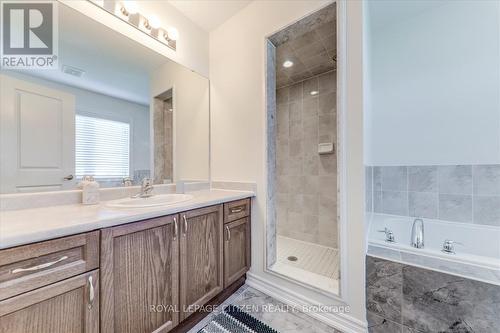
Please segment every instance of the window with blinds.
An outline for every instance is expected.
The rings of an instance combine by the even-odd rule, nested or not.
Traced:
[[[76,146],[75,153],[76,157],[75,166],[75,171],[77,178],[88,174],[97,178],[121,178],[130,176],[130,124],[127,123],[81,115],[76,115],[75,124],[75,138]]]

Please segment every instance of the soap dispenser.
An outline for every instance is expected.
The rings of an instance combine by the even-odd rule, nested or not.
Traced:
[[[79,184],[79,186],[82,190],[82,204],[87,205],[98,204],[100,199],[99,188],[99,183],[91,176],[84,176],[82,180]]]

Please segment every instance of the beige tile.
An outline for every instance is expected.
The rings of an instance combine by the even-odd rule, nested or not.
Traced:
[[[306,175],[308,176],[304,176],[304,180],[302,185],[302,190],[304,194],[319,194],[319,184],[320,184],[319,180],[319,176],[314,176]]]
[[[303,210],[304,214],[316,216],[320,215],[319,214],[319,196],[317,195],[303,195],[302,198]]]
[[[297,158],[301,158],[303,155],[303,150],[302,146],[303,144],[303,140],[301,139],[292,139],[291,141],[290,139],[289,154],[289,158],[292,160]]]
[[[302,190],[305,188],[305,178],[306,177],[298,175],[300,176],[290,176],[289,179],[289,193],[306,193],[306,192]]]
[[[312,116],[316,116],[318,115],[319,105],[319,99],[318,95],[307,99],[304,99],[303,104],[303,111],[302,109],[303,114],[303,118],[305,117]]]
[[[319,175],[319,158],[317,154],[304,154],[304,158],[303,163],[304,161],[303,167],[303,171],[304,175],[308,175],[315,176]]]
[[[300,176],[303,174],[303,158],[302,156],[298,156],[288,160],[288,173],[289,175]]]
[[[337,173],[337,158],[336,160],[337,155],[335,154],[325,154],[323,155],[319,155],[319,175],[321,176],[332,175],[336,175]]]
[[[337,186],[336,177],[334,176],[319,176],[319,182],[321,185],[319,188],[319,194],[328,197],[332,198],[336,198],[337,194]]]
[[[317,143],[317,140],[319,131],[318,130],[318,117],[316,116],[308,116],[303,118],[303,124],[302,122],[303,128],[303,138],[306,139],[315,139]]]
[[[303,197],[301,194],[297,194],[293,193],[288,195],[288,212],[299,213],[303,213],[304,210]]]
[[[325,93],[336,91],[336,73],[335,71],[331,71],[331,72],[323,74],[319,76],[319,90],[320,94]]]
[[[336,111],[336,104],[337,100],[336,97],[336,92],[332,92],[328,93],[320,94],[318,98],[319,98],[318,107],[320,116],[321,115],[327,115],[334,114]]]
[[[335,138],[336,128],[336,124],[334,115],[329,114],[331,115],[323,115],[319,116],[319,134],[320,136],[325,135],[330,135],[332,139],[334,136]]]
[[[297,101],[302,99],[302,83],[298,83],[289,87],[289,101],[292,102]],[[300,64],[295,62],[294,61],[294,66],[296,70],[298,68]]]
[[[318,95],[311,95],[311,92],[316,91],[318,91],[318,79],[317,77],[313,77],[313,78],[307,80],[303,82],[303,98],[306,99],[310,98]]]
[[[276,178],[276,193],[281,194],[285,194],[289,193],[289,177],[284,175],[278,175]]]
[[[336,218],[337,214],[337,202],[335,197],[319,195],[319,216],[322,217],[329,218],[331,219]]]
[[[277,104],[284,104],[288,103],[289,99],[289,88],[287,87],[283,87],[285,88],[278,89],[276,93],[276,96]]]

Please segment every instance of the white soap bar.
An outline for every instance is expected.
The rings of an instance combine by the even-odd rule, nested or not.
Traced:
[[[331,143],[319,143],[318,146],[318,153],[321,154],[330,154],[334,152],[334,147],[333,143],[329,142]]]

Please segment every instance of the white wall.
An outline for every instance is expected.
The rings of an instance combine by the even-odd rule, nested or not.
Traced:
[[[499,1],[459,1],[415,2],[373,1],[368,4],[369,35],[367,40],[370,50],[367,54],[369,67],[365,77],[369,80],[370,93],[365,101],[368,107],[366,119],[369,123],[365,129],[370,147],[366,155],[366,163],[373,165],[431,165],[454,164],[485,164],[500,163],[500,104]]]
[[[266,146],[265,63],[266,37],[325,5],[329,1],[254,1],[210,34],[211,126],[211,147],[212,177],[213,181],[249,181],[257,183],[257,196],[253,203],[252,220],[252,267],[249,276],[252,281],[260,281],[272,291],[285,290],[287,295],[314,304],[337,304],[335,299],[295,284],[266,271],[265,265],[266,183]],[[361,56],[362,16],[361,1],[346,1],[347,15],[347,51],[350,56],[347,71],[349,79],[347,98],[348,118],[350,149],[346,167],[351,169],[348,189],[347,238],[343,240],[349,249],[349,255],[345,257],[349,268],[344,276],[350,288],[341,292],[350,306],[351,311],[347,317],[335,316],[331,320],[339,323],[346,318],[361,328],[365,322],[364,283],[363,181],[362,104],[362,67]]]
[[[153,98],[173,88],[173,117],[174,129],[173,134],[174,138],[173,145],[173,166],[174,180],[209,180],[209,151],[210,147],[209,122],[209,80],[173,62],[169,61],[154,73],[151,79],[151,123],[153,118]]]
[[[47,87],[67,92],[75,96],[75,100],[76,114],[94,115],[102,118],[131,123],[131,176],[133,176],[133,170],[140,170],[149,169],[150,151],[149,132],[149,106],[142,105],[120,99],[78,88],[19,73],[10,71],[8,72],[2,71],[3,74]]]
[[[103,24],[146,46],[178,63],[187,67],[208,78],[208,41],[209,37],[207,32],[200,28],[186,17],[174,7],[165,1],[143,0],[137,1],[140,12],[145,16],[154,15],[160,19],[163,27],[174,26],[179,32],[179,38],[176,51],[172,50],[155,39],[148,37],[142,32],[86,0],[58,0],[62,3],[77,10]]]

